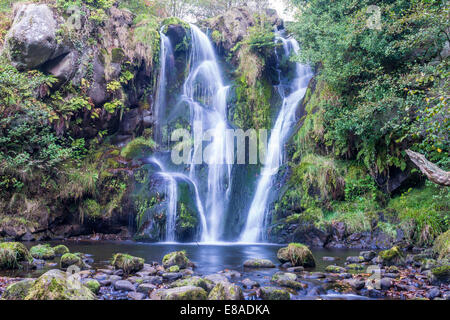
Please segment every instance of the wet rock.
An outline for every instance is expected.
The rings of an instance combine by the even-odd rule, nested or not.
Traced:
[[[306,286],[305,285],[297,281],[296,282],[297,276],[293,273],[276,272],[273,276],[271,280],[280,286],[287,287],[298,290],[298,289],[302,289]]]
[[[381,260],[382,264],[388,266],[394,265],[398,265],[403,263],[403,256],[401,251],[399,247],[395,246],[390,249],[386,250],[380,252],[378,256]]]
[[[118,291],[135,291],[135,287],[134,286],[130,281],[124,280],[118,280],[114,282],[114,289]]]
[[[61,256],[65,254],[70,252],[67,246],[63,245],[58,245],[54,247],[53,248],[53,249],[56,255]]]
[[[172,281],[174,281],[183,277],[183,275],[184,274],[175,272],[176,273],[163,273],[162,276],[165,280]]]
[[[365,259],[361,256],[350,256],[346,258],[346,262],[350,264],[355,263],[361,263],[365,261]]]
[[[285,262],[287,263],[283,263],[281,266],[281,268],[287,269],[293,267],[291,263],[289,262]]]
[[[203,289],[198,287],[190,286],[186,286],[184,287],[179,287],[168,289],[161,289],[153,291],[150,297],[153,300],[207,300],[207,292]]]
[[[108,275],[112,275],[114,271],[110,269],[98,269],[97,272],[104,273],[102,274]]]
[[[313,296],[317,296],[326,294],[326,292],[324,288],[320,286],[316,286],[311,288],[307,291],[307,295]]]
[[[163,264],[164,268],[168,268],[173,266],[177,266],[181,269],[183,269],[193,265],[187,257],[185,252],[183,251],[179,251],[177,252],[172,252],[164,256],[163,260]]]
[[[255,288],[260,286],[259,283],[248,278],[245,279],[240,282],[243,284],[244,288],[250,289]]]
[[[128,292],[127,297],[132,300],[143,300],[145,298],[145,294],[140,292],[136,292],[132,291],[134,292]]]
[[[205,280],[210,281],[215,284],[225,281],[228,281],[228,278],[225,276],[221,274],[211,274],[204,277]]]
[[[114,285],[116,281],[122,280],[122,277],[116,275],[112,275],[108,277],[108,279],[111,283],[112,284]]]
[[[10,285],[7,287],[2,296],[2,299],[9,300],[24,300],[35,281],[34,279],[27,279],[20,281]]]
[[[144,268],[144,259],[139,257],[135,257],[127,254],[118,253],[113,256],[112,265],[116,268],[122,270],[123,270],[124,273],[128,274],[137,272]]]
[[[90,289],[83,285],[76,277],[68,276],[68,274],[60,270],[50,270],[38,278],[33,285],[25,299],[28,300],[94,300],[95,296]]]
[[[208,285],[205,279],[202,278],[197,276],[193,276],[193,277],[186,278],[184,279],[180,279],[174,282],[169,286],[172,287],[176,287],[193,286],[202,288],[207,291],[209,291],[208,289]],[[219,282],[222,283],[224,282]]]
[[[287,247],[279,249],[277,253],[277,257],[282,263],[289,262],[294,266],[315,267],[315,261],[311,251],[310,251],[308,247],[302,244],[296,243],[291,243]]]
[[[331,265],[327,266],[325,270],[326,272],[335,273],[345,273],[346,271],[346,269],[342,267],[334,265]]]
[[[290,300],[290,296],[289,292],[283,289],[272,287],[264,286],[266,287],[261,287],[259,291],[260,293],[261,298],[265,300]]]
[[[320,272],[311,272],[311,273],[303,275],[304,278],[307,279],[319,279],[326,278],[326,275],[324,273]]]
[[[101,273],[99,273],[95,275],[94,276],[93,278],[98,281],[108,280],[106,279],[108,279],[108,275]]]
[[[211,291],[208,296],[208,300],[243,300],[244,298],[242,291],[242,289],[238,286],[229,282],[218,282]]]
[[[304,271],[304,267],[300,266],[296,267],[293,267],[287,268],[287,271],[290,272],[299,273]]]
[[[362,251],[361,253],[360,251],[360,256],[363,257],[364,261],[368,262],[370,261],[377,256],[376,252],[374,251]]]
[[[62,269],[65,269],[71,266],[76,266],[80,268],[84,268],[85,266],[85,264],[80,256],[75,254],[69,253],[67,253],[62,256],[60,261],[60,265]]]
[[[441,296],[440,290],[437,288],[433,288],[431,289],[427,292],[426,297],[430,299],[434,299]]]
[[[154,284],[146,283],[142,283],[144,284],[140,284],[137,289],[137,292],[141,292],[142,293],[147,294],[152,291],[156,289],[157,288]]]
[[[93,293],[97,295],[99,293],[101,285],[97,280],[93,279],[85,279],[87,280],[83,281],[84,285],[90,289]]]
[[[347,270],[354,271],[363,271],[365,268],[365,266],[361,264],[353,263],[351,264],[350,264],[345,267]]]
[[[144,277],[143,279],[144,283],[150,283],[148,284],[158,285],[163,283],[163,278],[159,276],[151,276],[147,277]]]
[[[273,262],[269,260],[265,259],[251,259],[244,262],[244,267],[251,268],[275,268],[275,266]]]
[[[359,290],[363,289],[365,285],[365,281],[357,279],[344,279],[346,280],[342,280],[347,283],[355,290]]]
[[[438,267],[434,268],[431,270],[430,279],[433,285],[448,284],[450,283],[450,265],[445,265]]]
[[[241,277],[241,273],[237,271],[233,270],[226,270],[219,272],[224,275],[228,278],[230,279],[235,278],[239,278]]]

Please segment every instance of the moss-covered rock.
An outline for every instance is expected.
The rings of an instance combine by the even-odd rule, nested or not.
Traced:
[[[181,269],[183,269],[187,267],[193,265],[187,257],[185,251],[178,251],[176,252],[172,252],[164,256],[162,261],[165,268],[169,268],[173,266],[177,266]]]
[[[170,272],[175,273],[180,271],[180,267],[176,265],[175,265],[173,266],[172,266],[168,268],[168,272]]]
[[[450,281],[450,266],[449,264],[434,268],[431,271],[431,282],[436,285],[441,284],[448,284]]]
[[[49,244],[46,244],[42,245],[38,245],[34,246],[30,249],[30,253],[33,258],[43,260],[50,260],[54,259],[56,255],[54,250]]]
[[[26,279],[15,283],[8,286],[3,294],[2,299],[9,300],[24,300],[26,296],[27,296],[30,289],[33,285],[35,281],[34,279]]]
[[[450,230],[449,230],[437,237],[435,240],[433,248],[433,252],[437,255],[439,259],[448,258],[450,258]]]
[[[261,298],[265,300],[290,300],[290,295],[288,291],[281,289],[273,287],[269,287],[265,286],[267,287],[261,287],[260,292]]]
[[[200,277],[196,276],[192,276],[184,279],[180,279],[172,283],[171,283],[170,287],[175,288],[175,287],[179,287],[192,286],[199,287],[207,291],[209,291],[208,287],[209,287],[208,282],[204,279]]]
[[[66,273],[60,270],[50,270],[38,278],[31,287],[25,299],[26,300],[94,300],[95,297],[91,290],[82,284],[76,277],[70,276]]]
[[[100,284],[97,280],[93,279],[89,279],[84,282],[84,285],[88,288],[96,295],[99,293],[101,285]]]
[[[289,243],[288,247],[282,248],[278,250],[277,257],[282,263],[289,262],[294,266],[315,267],[315,262],[314,257],[312,253],[308,247],[302,244],[296,243]]]
[[[112,263],[111,263],[114,267],[118,269],[122,269],[126,274],[134,273],[139,271],[143,269],[145,260],[143,258],[137,257],[132,256],[127,254],[118,253],[113,256]]]
[[[403,261],[403,255],[399,247],[395,246],[390,249],[379,252],[379,257],[384,265],[390,266],[393,265],[401,264]]]
[[[67,246],[63,245],[58,245],[54,247],[53,248],[53,249],[56,255],[61,256],[65,254],[70,252],[70,251]]]
[[[272,277],[272,281],[276,283],[278,285],[284,287],[286,287],[298,290],[303,288],[306,286],[305,285],[297,281],[296,282],[297,277],[294,273],[276,272]]]
[[[335,273],[342,273],[346,272],[346,269],[342,267],[334,265],[328,265],[325,270],[326,272]]]
[[[18,262],[31,262],[32,258],[28,249],[22,243],[18,242],[2,242],[4,243],[0,243],[0,249],[8,249],[12,251],[15,255]]]
[[[243,300],[244,298],[242,291],[242,289],[238,286],[229,282],[218,282],[211,291],[208,296],[208,300]]]
[[[274,268],[275,266],[273,262],[267,259],[249,259],[244,262],[244,267],[251,268]]]
[[[346,267],[347,270],[352,271],[361,271],[365,269],[364,265],[355,263],[351,263],[353,264],[348,264]]]
[[[84,263],[80,255],[75,254],[71,253],[65,253],[61,258],[60,263],[60,267],[64,269],[68,268],[70,266],[75,265],[79,267],[79,268],[83,268],[84,267]]]
[[[152,292],[151,297],[152,300],[207,300],[207,292],[203,289],[198,287],[192,286],[182,286],[184,287],[179,287],[168,289],[160,289]]]

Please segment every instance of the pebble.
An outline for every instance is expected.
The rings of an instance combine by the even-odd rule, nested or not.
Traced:
[[[130,282],[126,280],[119,280],[115,282],[114,285],[115,290],[122,291],[135,291],[135,289],[134,285]]]

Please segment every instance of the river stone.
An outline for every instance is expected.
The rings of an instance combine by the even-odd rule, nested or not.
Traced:
[[[297,273],[302,272],[304,271],[304,267],[300,266],[296,266],[298,267],[293,267],[287,268],[288,273],[289,272],[292,272]]]
[[[144,284],[140,284],[137,289],[137,292],[139,292],[147,294],[152,291],[156,289],[157,287],[155,285],[148,283],[142,283]]]
[[[275,266],[273,262],[267,259],[251,259],[244,262],[244,267],[251,268],[275,268]]]
[[[173,272],[175,273],[163,273],[162,276],[165,279],[169,281],[174,281],[183,277],[183,274],[178,272]]]
[[[273,287],[269,287],[265,286],[267,287],[261,287],[260,290],[260,295],[262,299],[267,300],[290,300],[290,294],[286,290],[278,288]]]
[[[112,285],[113,284],[117,281],[122,280],[122,277],[116,275],[113,275],[109,276],[108,280],[111,281]]]
[[[150,283],[148,284],[158,285],[163,283],[163,278],[159,276],[147,276],[149,277],[144,277],[143,280],[144,283]]]
[[[245,279],[240,282],[243,284],[244,288],[252,289],[253,288],[261,286],[259,284],[259,283],[248,278]]]
[[[185,286],[183,287],[179,287],[168,289],[161,289],[153,291],[150,297],[153,300],[207,300],[207,292],[203,289],[198,287],[190,286]]]
[[[274,282],[280,286],[292,288],[297,290],[302,289],[306,287],[307,286],[303,284],[297,281],[296,282],[297,277],[295,274],[291,273],[278,272],[273,275],[272,280]]]
[[[35,281],[34,279],[27,279],[20,281],[10,285],[7,287],[2,296],[2,299],[9,300],[24,300]]]
[[[314,257],[312,253],[307,246],[297,243],[289,243],[288,247],[280,248],[277,253],[277,257],[281,263],[290,262],[294,266],[315,267],[315,262]]]
[[[85,286],[74,276],[68,276],[68,274],[60,270],[50,270],[39,277],[34,283],[25,299],[26,300],[94,300],[95,296],[90,289]]]
[[[127,274],[134,273],[135,273],[143,269],[144,265],[144,259],[139,257],[135,257],[127,254],[118,253],[113,256],[112,265],[117,269],[123,270],[123,272]]]
[[[374,251],[363,251],[358,255],[362,256],[365,261],[368,262],[370,261],[377,256],[376,252]]]
[[[365,261],[364,257],[360,256],[350,256],[346,258],[346,262],[351,264],[352,263],[361,263]]]
[[[194,276],[183,279],[180,279],[172,283],[171,283],[170,287],[172,288],[176,287],[193,286],[202,288],[207,291],[209,291],[207,282],[202,278],[197,276]]]
[[[114,285],[114,289],[118,291],[135,291],[135,287],[134,286],[130,281],[124,280],[117,280],[119,281],[115,281]]]
[[[346,271],[346,269],[342,267],[335,265],[328,265],[325,270],[326,272],[335,273],[345,273]]]
[[[227,277],[221,274],[211,274],[204,277],[205,280],[213,282],[215,284],[225,281],[229,281]]]
[[[365,281],[356,279],[345,279],[343,281],[349,284],[352,288],[356,290],[360,290],[364,288],[365,284]]]
[[[90,289],[93,293],[97,295],[99,293],[101,285],[97,280],[93,279],[85,279],[83,282],[84,285]]]
[[[68,52],[69,50],[58,44],[56,35],[57,23],[50,8],[45,4],[27,4],[20,7],[16,14],[11,28],[6,38],[8,53],[12,63],[18,70],[33,69],[38,67],[51,59]]]
[[[143,300],[145,298],[145,294],[140,292],[135,292],[131,291],[133,292],[128,292],[127,297],[132,300]]]
[[[226,277],[230,279],[233,278],[239,278],[241,277],[241,273],[237,271],[233,270],[227,270],[229,269],[225,270],[224,270],[219,273],[222,274],[226,276]]]
[[[181,269],[187,268],[187,267],[193,265],[187,257],[185,252],[183,251],[178,251],[176,252],[172,252],[168,254],[163,257],[163,264],[164,268],[169,268],[173,266],[177,266]]]
[[[85,265],[83,261],[78,255],[70,253],[65,253],[61,258],[60,263],[60,267],[63,269],[65,269],[73,265],[74,265],[80,268],[83,268]]]
[[[217,283],[211,291],[208,296],[208,300],[243,300],[244,298],[242,291],[242,289],[238,286],[229,282],[219,282],[221,283]]]

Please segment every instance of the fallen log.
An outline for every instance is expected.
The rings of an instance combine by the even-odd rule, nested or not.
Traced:
[[[418,153],[411,150],[405,150],[411,160],[429,180],[436,184],[444,186],[450,186],[450,172],[445,171],[441,169],[436,165],[426,159],[424,155]]]

